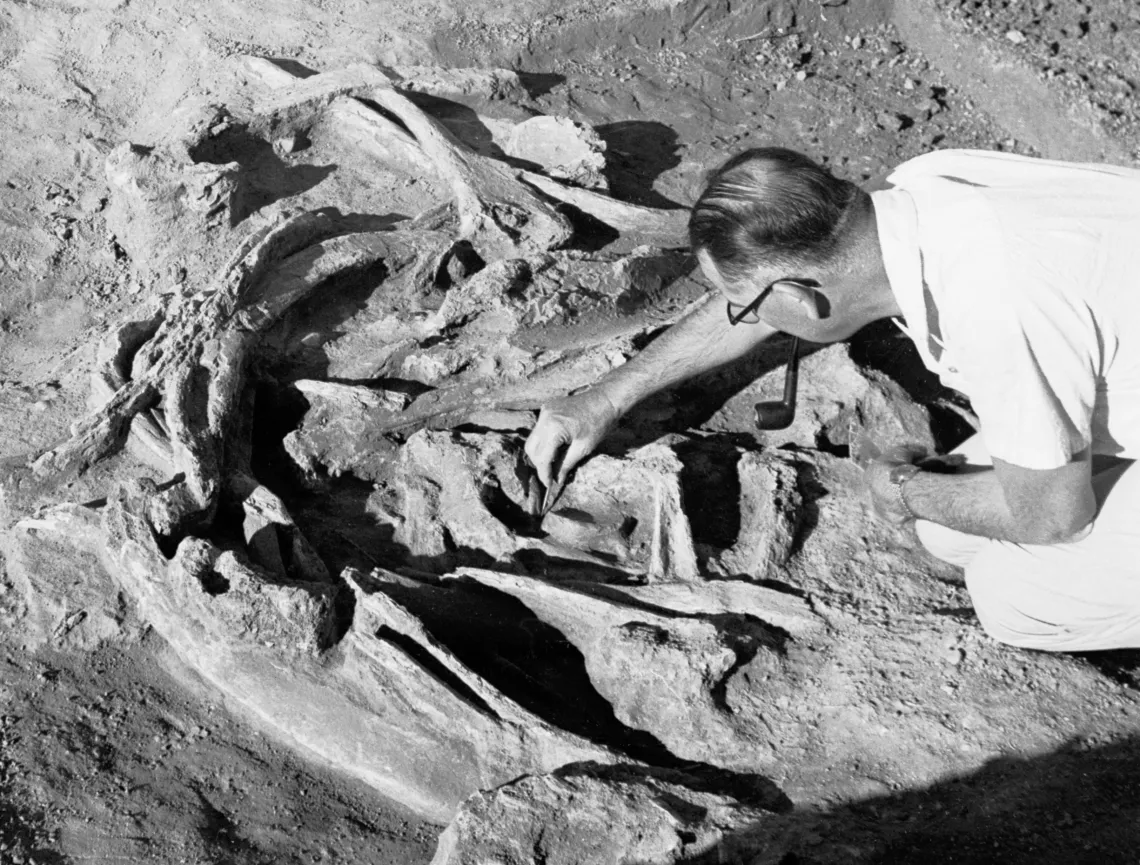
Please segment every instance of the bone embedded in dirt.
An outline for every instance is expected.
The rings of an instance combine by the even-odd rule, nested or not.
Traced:
[[[467,799],[440,838],[431,865],[485,865],[492,862],[519,865],[613,865],[668,865],[716,856],[718,861],[730,861],[756,850],[775,811],[786,810],[779,797],[758,789],[753,797],[744,796],[740,787],[680,771],[656,770],[627,765],[605,766],[573,763],[547,775],[522,777],[493,790],[482,791]]]
[[[762,453],[749,452],[742,455],[737,465],[740,493],[740,534],[732,547],[710,558],[707,566],[710,572],[720,575],[760,580],[775,576],[790,557],[802,515],[802,498],[798,485],[799,468],[794,458],[780,451],[766,451]]]
[[[357,600],[351,622],[339,622],[333,603],[336,587],[328,583],[284,580],[201,538],[185,538],[171,561],[159,549],[145,515],[154,484],[128,482],[113,497],[101,515],[73,505],[49,517],[50,525],[74,529],[92,541],[105,568],[143,620],[157,631],[192,669],[287,740],[436,820],[449,820],[459,802],[474,791],[529,773],[543,773],[573,761],[612,762],[610,751],[553,727],[507,699],[436,642],[415,618],[381,593],[363,576],[344,575]],[[40,565],[29,570],[30,591],[44,595],[52,574]],[[17,528],[25,543],[49,526],[42,519]],[[53,633],[75,627],[74,616],[52,623]],[[47,622],[59,616],[49,606],[31,615]],[[92,605],[93,624],[100,624],[103,613]],[[101,630],[75,638],[98,640]]]
[[[797,640],[809,641],[821,636],[826,626],[823,620],[813,609],[809,600],[798,594],[738,580],[708,580],[688,583],[658,583],[646,585],[619,585],[567,582],[566,586],[598,597],[611,599],[620,605],[646,605],[682,615],[711,616],[734,614],[749,616],[788,633]]]
[[[681,462],[670,448],[661,444],[651,444],[634,451],[625,459],[601,455],[581,465],[542,526],[551,538],[568,546],[592,549],[612,558],[615,564],[652,582],[692,581],[700,578],[690,525],[684,511],[680,482]]]
[[[390,68],[400,78],[400,85],[403,89],[444,97],[474,97],[481,100],[492,101],[529,102],[529,95],[517,72],[505,69],[455,68],[421,65],[395,65]]]
[[[518,548],[512,526],[521,527],[529,521],[523,508],[529,493],[520,467],[521,442],[503,435],[458,434],[425,430],[410,436],[388,478],[370,499],[370,510],[381,523],[397,515],[392,526],[393,540],[408,550],[408,563],[435,572],[449,571],[462,551],[477,552],[507,564]]]
[[[609,189],[605,174],[605,143],[592,128],[566,117],[538,116],[517,124],[512,130],[503,150],[510,156],[536,164],[550,177],[578,186],[603,191]]]
[[[463,568],[456,574],[515,597],[543,621],[556,628],[581,651],[593,686],[611,703],[616,717],[628,726],[651,733],[675,756],[748,773],[771,767],[776,757],[772,721],[781,713],[773,702],[795,678],[784,674],[787,652],[792,641],[787,633],[753,617],[732,613],[713,615],[680,615],[668,610],[648,608],[538,580],[474,568]],[[761,675],[773,681],[773,688],[759,695],[738,680]]]
[[[395,461],[382,454],[356,461],[354,472],[377,483],[368,508],[380,525],[390,525],[394,544],[407,563],[439,574],[484,555],[514,570],[525,561],[550,573],[596,574],[600,579],[620,573],[644,580],[680,581],[700,579],[688,520],[683,511],[679,477],[680,463],[669,448],[654,444],[638,450],[625,460],[601,455],[581,467],[551,512],[538,524],[530,504],[529,473],[522,461],[522,440],[515,434],[421,430],[409,437]]]

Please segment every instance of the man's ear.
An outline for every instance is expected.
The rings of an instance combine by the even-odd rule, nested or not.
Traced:
[[[772,288],[772,293],[782,295],[799,306],[805,315],[812,320],[819,321],[830,317],[830,301],[823,292],[816,288],[790,282],[778,282]]]

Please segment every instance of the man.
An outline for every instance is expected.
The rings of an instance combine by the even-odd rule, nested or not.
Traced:
[[[581,393],[545,405],[526,449],[545,484],[563,476],[589,454],[623,414],[648,395],[742,356],[778,330],[816,343],[843,340],[874,319],[893,315],[914,342],[926,366],[971,399],[981,431],[959,449],[969,464],[956,474],[935,473],[882,457],[866,466],[866,480],[878,512],[898,522],[915,518],[918,537],[933,554],[965,568],[967,585],[982,623],[993,637],[1013,645],[1061,651],[1140,646],[1140,471],[1129,462],[1140,454],[1140,171],[1108,166],[1071,164],[974,151],[936,151],[903,164],[888,178],[891,188],[869,194],[792,151],[768,147],[739,154],[717,170],[690,214],[690,241],[703,273],[722,294],[689,314],[637,356]]]

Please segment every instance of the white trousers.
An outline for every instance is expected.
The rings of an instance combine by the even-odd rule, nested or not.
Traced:
[[[1049,545],[1018,544],[967,534],[924,520],[916,521],[917,534],[924,545],[935,557],[965,568],[966,584],[983,627],[995,639],[1015,646],[1053,651],[1080,651],[1140,646],[1140,466],[1128,462],[1094,473],[1093,484],[1099,509],[1092,530],[1078,542]],[[978,434],[954,451],[965,454],[969,465],[993,465]]]

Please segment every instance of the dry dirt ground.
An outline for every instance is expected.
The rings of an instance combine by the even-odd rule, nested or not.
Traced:
[[[5,121],[0,171],[0,454],[16,463],[53,445],[84,410],[96,344],[110,323],[160,284],[144,280],[106,225],[105,157],[119,142],[154,143],[176,109],[192,100],[226,99],[241,88],[239,55],[254,53],[325,71],[356,62],[517,69],[530,92],[525,111],[572,116],[594,127],[607,144],[609,188],[619,199],[676,209],[692,201],[703,171],[740,147],[776,143],[803,149],[851,178],[871,182],[895,164],[932,148],[973,147],[1132,165],[1140,156],[1136,93],[1140,83],[1140,7],[1126,0],[1093,3],[997,0],[807,0],[742,4],[700,0],[639,2],[321,0],[164,2],[160,0],[57,1],[0,4],[0,100]],[[1134,655],[1053,656],[1007,649],[984,636],[953,573],[874,546],[824,578],[801,573],[799,585],[848,637],[826,681],[814,681],[788,710],[803,732],[780,757],[773,781],[796,807],[778,817],[785,842],[755,862],[1136,862],[1140,848],[1140,688]],[[66,618],[52,640],[30,641],[13,582],[0,577],[0,863],[195,863],[428,862],[440,829],[343,774],[296,754],[195,678],[153,633],[129,617],[116,638],[81,650],[67,644]],[[851,347],[856,361],[885,370],[932,407],[942,445],[952,445],[963,428],[890,328],[873,328]],[[98,471],[66,493],[78,502],[102,495]],[[475,106],[517,120],[519,106]],[[308,190],[329,176],[316,171],[299,181]]]

